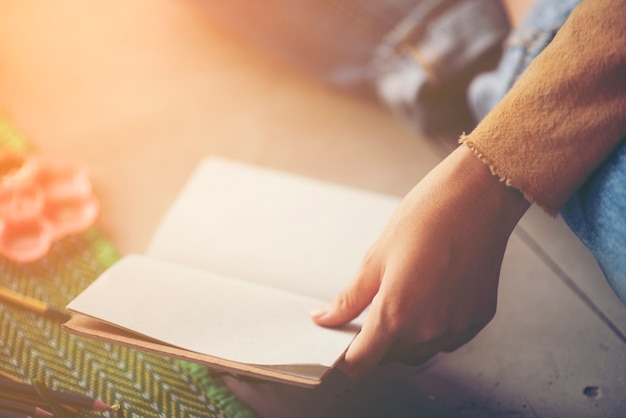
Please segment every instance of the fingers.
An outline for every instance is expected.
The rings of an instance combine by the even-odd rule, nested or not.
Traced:
[[[343,363],[339,366],[343,372],[354,379],[362,377],[379,364],[386,364],[397,361],[414,366],[419,366],[425,363],[440,352],[450,352],[455,350],[470,341],[479,331],[481,327],[473,327],[457,332],[447,332],[431,340],[425,341],[419,341],[406,336],[400,336],[388,329],[384,323],[384,313],[380,311],[377,302],[381,302],[379,306],[384,306],[384,301],[376,299],[361,332],[355,339],[347,351]]]
[[[372,309],[368,315],[361,330],[348,349],[339,367],[344,373],[353,378],[358,378],[363,376],[380,362],[391,343],[391,338],[385,338],[379,320],[382,313],[375,299],[380,287],[382,276],[381,267],[377,264],[370,253],[363,262],[358,273],[348,287],[338,295],[330,305],[319,309],[311,313],[311,317],[317,324],[325,326],[337,326],[345,324],[355,318],[372,303]]]
[[[469,316],[464,310],[464,305],[454,305],[452,310],[435,311],[429,304],[436,304],[436,300],[443,300],[443,305],[447,306],[446,301],[437,292],[433,292],[426,279],[430,276],[445,277],[439,270],[423,274],[415,272],[415,267],[407,274],[404,269],[387,268],[370,255],[363,262],[359,272],[345,290],[340,293],[331,304],[311,313],[311,318],[318,324],[324,326],[338,326],[346,324],[358,316],[371,304],[370,310],[360,332],[349,347],[339,367],[344,373],[353,378],[360,378],[382,362],[400,361],[412,365],[421,365],[441,351],[453,351],[473,338],[488,321],[483,321],[482,309],[470,311]],[[424,294],[433,296],[426,299]],[[462,303],[467,299],[462,295]]]
[[[324,326],[337,326],[345,324],[357,317],[372,301],[378,291],[381,279],[377,268],[370,268],[366,260],[357,275],[347,288],[340,293],[330,305],[316,309],[310,314],[312,319],[318,324]]]
[[[440,352],[452,352],[464,345],[476,336],[480,329],[479,327],[473,327],[460,332],[452,333],[447,333],[430,341],[426,341],[418,344],[402,344],[398,343],[386,354],[382,362],[384,365],[395,361],[399,361],[406,364],[414,366],[419,366],[425,363]]]
[[[339,366],[340,370],[350,377],[359,379],[364,376],[381,362],[387,352],[392,345],[396,337],[394,333],[388,331],[380,322],[382,312],[380,307],[379,300],[375,300],[360,333],[357,335],[345,354],[344,359]]]
[[[477,326],[476,327],[472,327],[462,332],[453,335],[449,337],[446,341],[442,343],[440,347],[440,351],[449,353],[454,351],[467,343],[475,337],[479,333],[482,328]]]

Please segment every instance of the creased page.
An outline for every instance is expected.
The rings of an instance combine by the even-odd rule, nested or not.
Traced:
[[[159,258],[221,274],[292,291],[328,301],[333,298],[355,275],[364,255],[377,238],[399,203],[398,198],[213,157],[201,162],[161,223],[149,246],[147,254]]]
[[[332,366],[343,353],[357,332],[356,327],[339,330],[316,326],[309,318],[308,312],[324,302],[317,299],[169,263],[143,256],[133,255],[122,259],[105,272],[89,287],[68,305],[69,310],[87,315],[162,342],[188,350],[242,363],[261,365],[280,365],[305,364]]]

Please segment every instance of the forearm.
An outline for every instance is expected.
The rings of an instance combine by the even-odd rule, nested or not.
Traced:
[[[555,213],[572,193],[602,162],[620,142],[626,132],[626,10],[626,1],[599,0],[582,2],[575,10],[548,48],[536,58],[501,102],[479,125],[472,133],[462,139],[505,183],[521,190],[529,201],[537,203],[551,213]]]

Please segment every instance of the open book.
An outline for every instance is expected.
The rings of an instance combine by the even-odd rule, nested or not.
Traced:
[[[205,158],[197,168],[159,226],[144,255],[128,255],[113,265],[67,306],[74,316],[64,327],[69,332],[168,356],[206,364],[214,368],[245,375],[307,386],[319,384],[341,357],[360,328],[359,318],[347,326],[335,329],[317,326],[309,318],[310,311],[329,302],[354,276],[366,251],[375,241],[400,201],[396,198],[218,158]]]

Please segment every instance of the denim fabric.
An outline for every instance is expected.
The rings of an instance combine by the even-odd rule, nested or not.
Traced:
[[[421,1],[396,29],[409,28],[391,33],[387,40],[376,52],[376,84],[379,96],[390,108],[410,122],[416,129],[431,133],[448,123],[453,118],[452,111],[457,105],[466,106],[463,95],[467,85],[462,85],[464,77],[472,78],[475,65],[482,62],[492,51],[499,51],[502,42],[510,31],[508,21],[499,0],[467,0],[450,3],[444,12],[424,23],[421,11],[428,2]],[[418,38],[413,33],[415,27],[423,27]],[[461,95],[455,96],[455,91],[459,91]]]
[[[499,65],[494,71],[477,76],[470,85],[468,91],[468,100],[475,120],[481,120],[501,99],[533,59],[550,43],[573,9],[582,0],[538,0],[527,16],[517,29],[511,33],[505,42],[505,47]]]
[[[610,157],[565,204],[561,211],[561,215],[568,225],[587,247],[591,250],[603,271],[608,281],[622,301],[626,304],[626,140],[623,140],[621,145]]]
[[[244,0],[200,0],[200,4],[219,22],[271,54],[332,85],[350,91],[363,92],[379,98],[387,105],[414,122],[415,127],[425,131],[437,120],[445,120],[450,108],[459,104],[467,111],[463,97],[467,84],[477,71],[470,75],[457,96],[447,96],[447,88],[465,75],[468,69],[490,51],[498,49],[509,31],[507,19],[499,0],[358,0],[268,0],[264,1]]]
[[[626,304],[626,139],[621,144],[584,184],[574,193],[561,210],[560,214],[567,224],[593,254],[601,267],[608,281],[622,301]],[[481,75],[474,80],[468,90],[468,101],[477,121],[485,116],[500,100],[527,66],[550,42],[571,11],[582,0],[539,0],[525,21],[510,36],[498,68],[490,73]]]

